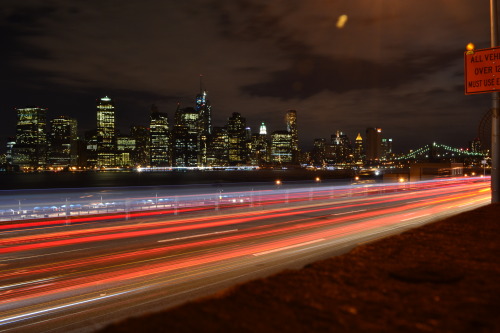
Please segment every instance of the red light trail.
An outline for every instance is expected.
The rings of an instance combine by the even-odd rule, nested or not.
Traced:
[[[202,216],[173,215],[170,210],[153,211],[131,220],[118,220],[114,214],[109,222],[104,215],[84,217],[86,224],[55,225],[62,222],[56,220],[12,223],[18,228],[4,231],[0,246],[0,312],[0,327],[12,328],[36,322],[38,316],[56,321],[57,313],[68,307],[98,302],[108,302],[111,297],[143,297],[140,290],[177,285],[196,285],[203,277],[249,269],[259,263],[301,255],[316,251],[326,251],[335,244],[371,239],[430,221],[434,218],[488,203],[490,198],[488,182],[466,179],[404,188],[395,184],[382,188],[355,188],[354,192],[345,189],[341,196],[319,187],[307,192],[273,193],[244,205],[235,210],[222,210]]]

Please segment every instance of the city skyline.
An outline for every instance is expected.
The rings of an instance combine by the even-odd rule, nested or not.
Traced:
[[[48,108],[49,112],[77,118],[82,132],[96,126],[93,113],[95,96],[111,95],[117,104],[118,127],[123,131],[140,118],[146,126],[151,103],[171,116],[177,104],[192,105],[192,94],[198,84],[199,73],[205,75],[205,87],[211,97],[215,124],[221,124],[235,111],[248,118],[255,132],[263,121],[271,129],[281,129],[281,113],[292,108],[304,116],[299,119],[300,143],[310,147],[315,138],[329,136],[340,129],[352,138],[366,127],[382,127],[389,137],[395,138],[395,151],[407,151],[435,141],[455,146],[464,146],[477,135],[477,128],[490,103],[489,96],[463,96],[463,52],[468,42],[474,42],[477,48],[488,47],[488,4],[478,5],[465,0],[433,2],[433,11],[421,2],[370,1],[361,6],[357,3],[289,2],[240,1],[230,2],[191,1],[185,4],[161,4],[151,1],[140,3],[124,1],[118,6],[108,3],[99,4],[31,1],[20,2],[7,0],[2,9],[2,39],[6,48],[2,55],[2,71],[1,88],[5,96],[0,103],[6,121],[0,123],[4,148],[5,138],[14,135],[15,108],[36,105]]]
[[[151,126],[150,118],[152,110],[165,116],[172,121],[175,119],[175,111],[169,113],[163,110],[159,110],[157,105],[151,103],[147,114],[143,114],[143,119],[139,119],[134,121],[127,126],[123,125],[119,129],[117,124],[122,123],[120,117],[120,111],[115,107],[116,101],[107,95],[103,97],[94,99],[96,103],[101,104],[103,99],[107,101],[112,101],[113,105],[112,110],[118,112],[118,116],[114,115],[113,126],[112,132],[116,130],[118,134],[125,135],[129,135],[135,126],[143,126],[147,128]],[[365,141],[367,137],[365,130],[372,129],[378,129],[382,131],[381,127],[369,127],[360,128],[351,133],[347,133],[341,129],[332,129],[330,133],[323,133],[314,138],[311,142],[304,142],[300,138],[301,131],[297,131],[297,120],[294,120],[295,124],[295,143],[302,152],[311,152],[314,148],[314,142],[319,139],[326,139],[329,143],[334,141],[329,139],[340,132],[354,143],[354,138],[361,136]],[[250,119],[250,123],[257,124],[255,127],[246,126],[250,128],[252,133],[259,133],[263,125],[266,127],[269,132],[285,130],[290,132],[288,116],[290,111],[296,112],[296,110],[282,110],[276,115],[279,119],[274,119],[273,123],[276,124],[276,120],[281,121],[277,125],[278,127],[269,129],[270,127],[266,122]],[[51,121],[61,118],[69,117],[68,115],[54,112],[51,113],[50,108],[38,105],[28,105],[23,107],[14,109],[14,113],[19,109],[41,108],[46,112],[47,125]],[[177,111],[180,107],[191,108],[199,113],[199,99],[202,95],[204,99],[208,95],[205,90],[192,98],[192,105],[182,105],[179,101],[176,105]],[[78,125],[78,138],[84,139],[85,133],[95,131],[99,126],[99,119],[93,128],[81,129]],[[462,148],[469,149],[472,142],[477,139],[477,136],[473,138],[465,138],[457,148]],[[213,124],[214,127],[220,126],[224,126],[231,115],[228,115],[223,123],[219,124]],[[404,150],[391,150],[400,154],[409,152],[414,149]],[[8,142],[0,148],[0,153],[4,153],[8,146]],[[174,129],[174,123],[169,124],[167,119],[167,126],[169,126],[169,131]],[[16,136],[1,138],[5,141]],[[437,141],[430,139],[426,144]],[[79,124],[81,119],[74,118]],[[12,126],[15,134],[15,122]],[[405,139],[396,137],[396,141],[400,139]],[[384,130],[384,137],[387,137]],[[421,147],[414,147],[417,149]],[[94,122],[96,121],[94,116]]]
[[[151,147],[151,161],[147,164],[158,165],[176,165],[173,156],[167,157],[174,149],[176,137],[176,124],[186,121],[179,118],[179,111],[192,113],[200,124],[192,124],[197,128],[193,133],[200,131],[211,137],[212,128],[227,128],[235,114],[239,116],[245,116],[233,112],[232,116],[227,116],[225,124],[212,124],[211,120],[212,116],[209,96],[205,90],[201,90],[193,100],[193,105],[182,105],[178,102],[176,111],[169,117],[168,112],[161,112],[155,104],[151,105],[148,117],[149,121],[146,125],[136,125],[143,122],[134,121],[124,131],[117,128],[120,112],[115,106],[116,102],[107,95],[96,99],[97,105],[97,122],[94,128],[83,131],[77,126],[79,119],[60,114],[50,114],[48,108],[37,106],[27,106],[23,108],[15,108],[17,112],[36,109],[44,110],[42,130],[48,137],[43,139],[48,142],[49,136],[58,135],[50,131],[53,122],[72,121],[73,140],[77,139],[85,141],[88,146],[93,144],[88,136],[97,133],[97,137],[105,138],[96,142],[98,148],[104,156],[96,156],[99,165],[111,165],[109,156],[118,142],[116,138],[132,138],[139,127],[147,129]],[[399,154],[408,153],[412,151],[394,151],[393,146],[393,138],[388,138],[385,131],[382,135],[382,127],[367,127],[356,131],[354,135],[348,134],[340,129],[332,130],[331,134],[314,138],[312,142],[305,144],[299,139],[296,110],[288,110],[281,113],[283,120],[280,128],[269,129],[265,122],[261,122],[258,128],[247,127],[247,119],[243,118],[243,125],[249,136],[253,134],[263,134],[261,130],[267,131],[270,139],[273,132],[291,133],[290,142],[294,161],[298,161],[300,153],[314,153],[317,141],[321,140],[328,145],[347,146],[351,149],[356,150],[358,140],[365,143],[371,141],[372,146],[378,140],[378,148],[366,147],[368,156],[373,151],[385,146],[384,153],[394,153]],[[476,138],[463,143],[459,148],[471,149],[478,152],[481,148],[480,143]],[[377,140],[370,139],[370,133],[376,131],[380,134]],[[3,149],[10,147],[11,143],[10,139]],[[17,128],[22,120],[18,114]],[[207,160],[202,164],[199,160],[198,166],[207,165]],[[374,157],[367,156],[367,160],[374,160]],[[377,150],[376,155],[381,156],[382,152]],[[312,146],[307,149],[301,149],[305,146]],[[165,151],[167,145],[173,146]],[[108,147],[103,150],[102,145]],[[200,76],[200,89],[202,89]],[[161,144],[161,140],[167,140]],[[390,147],[386,146],[390,141]],[[346,151],[340,154],[345,155]],[[118,116],[114,113],[118,111]]]
[[[96,127],[78,137],[77,119],[63,115],[47,120],[47,108],[29,107],[17,109],[16,137],[8,141],[6,154],[2,156],[5,170],[84,170],[151,167],[160,169],[183,168],[272,167],[300,167],[354,169],[364,166],[399,166],[419,160],[455,162],[459,160],[473,166],[486,156],[487,150],[481,148],[480,140],[473,140],[465,150],[434,143],[420,148],[405,155],[394,152],[392,138],[385,137],[381,128],[367,127],[364,140],[359,131],[354,142],[344,132],[337,130],[328,141],[324,138],[315,138],[312,151],[301,151],[299,147],[299,134],[296,110],[288,110],[284,115],[283,124],[286,130],[274,130],[268,134],[266,124],[262,122],[257,133],[248,127],[246,118],[235,111],[223,126],[212,126],[212,107],[206,91],[200,86],[195,107],[182,107],[178,103],[171,127],[167,113],[161,112],[155,105],[151,106],[149,127],[132,124],[126,134],[116,128],[116,109],[114,100],[108,96],[98,98],[96,105]]]

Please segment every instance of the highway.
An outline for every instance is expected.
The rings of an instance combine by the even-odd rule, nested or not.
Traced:
[[[157,195],[147,209],[119,210],[106,214],[96,214],[103,211],[90,211],[85,215],[29,220],[0,222],[0,332],[92,332],[114,321],[140,314],[167,308],[201,296],[210,294],[235,284],[271,274],[287,268],[297,268],[314,261],[343,253],[358,245],[490,203],[491,197],[489,178],[463,177],[418,183],[358,184],[334,187],[317,185],[307,187],[240,190],[224,194],[189,194],[158,205]]]

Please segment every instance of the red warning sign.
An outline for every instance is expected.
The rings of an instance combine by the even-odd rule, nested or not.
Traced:
[[[466,52],[464,56],[465,76],[465,94],[491,93],[490,92],[500,91],[500,47],[484,49]]]

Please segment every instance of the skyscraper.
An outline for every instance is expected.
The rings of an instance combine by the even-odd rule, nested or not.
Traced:
[[[227,130],[225,127],[214,127],[213,130],[212,135],[208,136],[210,137],[207,162],[210,166],[228,166],[228,142],[229,142]]]
[[[354,155],[354,162],[357,164],[362,164],[364,159],[364,151],[363,140],[359,132],[355,140]]]
[[[326,161],[326,139],[322,138],[316,138],[318,139],[314,139],[313,146],[312,154],[312,159],[315,166],[323,167],[325,165]]]
[[[207,98],[207,91],[201,91],[196,97],[196,104],[195,109],[199,114],[199,132],[207,135],[211,134],[212,130],[211,117],[211,106],[209,101]]]
[[[122,134],[117,136],[116,141],[116,165],[122,167],[129,167],[133,166],[133,157],[136,145],[135,139],[129,135],[124,135]]]
[[[14,137],[9,137],[7,141],[6,148],[6,164],[8,165],[12,165],[13,163],[13,149],[16,143]]]
[[[297,112],[294,110],[288,110],[286,114],[286,122],[287,130],[291,135],[292,160],[295,164],[298,161],[299,153],[298,139],[297,118]]]
[[[100,167],[116,166],[116,142],[115,119],[115,107],[113,101],[107,96],[104,97],[99,99],[97,103],[97,137],[96,135],[97,143],[97,166]]]
[[[150,119],[150,162],[151,166],[171,166],[171,155],[170,134],[167,114],[159,112],[158,108],[154,105],[152,105]]]
[[[332,164],[346,164],[352,162],[352,148],[349,139],[347,135],[340,131],[336,131],[336,134],[331,135],[331,145],[329,150],[331,155],[330,159]]]
[[[203,87],[203,83],[202,81],[203,75],[200,75],[200,91],[196,98],[196,102],[195,109],[199,114],[198,124],[199,128],[199,133],[206,136],[210,135],[212,132],[211,107],[209,100],[207,98],[207,92]]]
[[[60,116],[50,120],[50,128],[48,138],[48,164],[57,167],[65,167],[77,165],[77,120],[66,116]]]
[[[17,113],[16,140],[15,146],[13,148],[13,164],[25,168],[35,168],[44,167],[46,164],[47,142],[46,137],[46,110],[48,109],[37,107],[28,107],[26,108],[20,108],[16,109]]]
[[[192,107],[182,108],[178,105],[175,115],[175,122],[173,130],[174,143],[173,144],[173,164],[178,167],[196,167],[198,164],[198,148],[199,126],[199,112]]]
[[[367,128],[366,131],[366,162],[369,164],[378,163],[382,155],[382,128]]]
[[[271,162],[275,165],[279,165],[288,164],[292,163],[293,143],[292,135],[290,131],[274,131],[271,135]]]
[[[264,122],[262,122],[260,126],[259,134],[262,135],[267,135],[267,128]]]
[[[263,123],[261,126],[261,131],[258,133],[253,133],[251,138],[250,145],[251,150],[250,153],[250,163],[253,165],[266,166],[270,161],[270,146],[268,138],[266,134],[260,134],[268,132],[262,130]]]
[[[146,127],[142,126],[132,126],[130,130],[131,137],[135,140],[135,148],[132,159],[134,165],[139,166],[145,166],[150,165],[151,161],[150,160],[150,144],[151,139],[150,134],[150,129]]]
[[[236,165],[245,164],[247,160],[246,141],[246,118],[241,117],[240,113],[234,112],[230,118],[228,118],[227,127],[228,138],[229,158],[229,165]]]
[[[381,160],[389,160],[392,154],[392,138],[382,138],[381,141]]]

